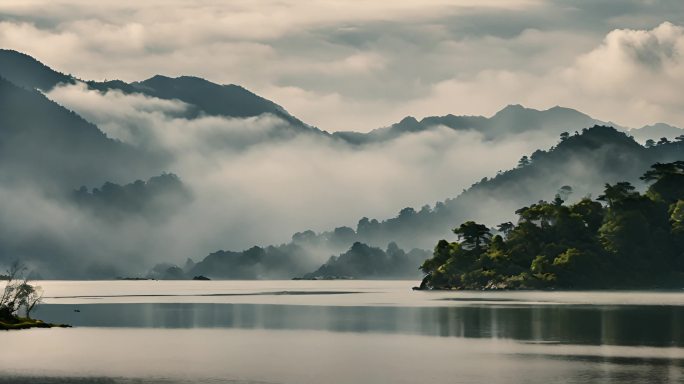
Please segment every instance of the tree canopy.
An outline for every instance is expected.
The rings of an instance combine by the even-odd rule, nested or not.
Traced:
[[[498,233],[492,236],[491,230],[484,225],[469,221],[454,230],[461,242],[440,241],[435,247],[433,257],[425,261],[421,268],[426,275],[420,287],[430,289],[525,289],[552,288],[575,289],[607,288],[684,287],[684,161],[654,164],[641,178],[650,184],[644,194],[638,192],[634,186],[626,182],[605,185],[604,192],[595,200],[585,198],[568,206],[558,194],[553,202],[542,201],[516,210],[519,217],[517,224],[508,222],[498,226]]]

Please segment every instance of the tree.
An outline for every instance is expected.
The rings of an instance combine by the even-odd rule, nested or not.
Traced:
[[[482,224],[479,224],[473,221],[468,221],[458,226],[460,227],[452,230],[458,237],[460,241],[462,239],[464,244],[475,249],[480,250],[482,245],[488,243],[491,239],[492,235],[488,227]]]
[[[562,132],[560,135],[560,140],[563,141],[567,140],[569,137],[570,136],[568,132]]]
[[[684,199],[684,161],[677,161],[670,163],[657,163],[651,166],[651,169],[644,174],[641,179],[648,182],[652,182],[647,193],[651,198],[670,204],[675,203],[677,200]]]
[[[31,312],[34,308],[42,299],[42,289],[39,287],[35,287],[30,284],[28,278],[23,277],[26,271],[26,267],[17,260],[10,265],[6,275],[6,283],[0,299],[0,320],[10,320],[16,317],[19,310],[23,307],[26,311],[26,316],[29,317]]]
[[[568,185],[563,185],[558,191],[558,195],[563,201],[567,201],[569,197],[573,192],[573,188],[572,187]]]
[[[522,156],[518,163],[518,167],[522,167],[526,166],[530,164],[530,160],[529,160],[528,156]]]
[[[676,141],[679,142],[684,142],[684,134],[682,135],[680,135],[675,138]]]
[[[634,192],[635,188],[631,183],[627,182],[619,182],[613,185],[606,183],[605,186],[604,194],[600,195],[596,200],[607,202],[609,206],[613,206],[619,202],[623,201],[631,197],[634,197],[639,194]]]
[[[30,312],[34,309],[36,305],[42,302],[42,288],[37,286],[33,286],[27,283],[20,284],[19,292],[20,307],[23,307],[25,310],[26,317],[30,319]]]
[[[663,138],[660,138],[657,144],[657,145],[661,145],[670,143],[670,141],[665,137],[661,137]]]
[[[645,142],[645,146],[648,148],[654,147],[656,144],[654,140],[653,139],[649,139]]]
[[[662,179],[668,176],[677,175],[684,175],[684,161],[676,161],[671,163],[657,163],[652,165],[650,170],[649,170],[639,179],[646,181],[657,181]]]
[[[508,222],[502,223],[498,225],[497,229],[501,232],[506,236],[515,228],[515,225],[511,222],[510,221]]]
[[[684,161],[664,164],[655,164],[641,179],[652,182],[646,195],[640,194],[628,181],[605,185],[605,192],[598,198],[608,204],[602,204],[587,197],[574,204],[541,201],[515,211],[521,216],[516,225],[509,222],[497,226],[507,237],[498,235],[492,238],[486,226],[469,221],[454,230],[462,243],[450,243],[442,240],[435,249],[434,257],[425,263],[423,269],[427,274],[420,287],[434,289],[500,289],[577,288],[581,289],[658,287],[663,288],[680,287],[684,270]]]

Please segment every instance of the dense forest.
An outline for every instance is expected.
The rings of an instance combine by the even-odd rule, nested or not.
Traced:
[[[681,288],[684,283],[684,160],[670,163],[656,163],[640,178],[650,185],[645,193],[640,193],[628,182],[607,183],[603,193],[595,201],[587,197],[572,205],[564,205],[564,198],[570,190],[560,191],[552,202],[542,201],[516,210],[519,219],[517,224],[507,222],[499,225],[495,234],[486,226],[469,220],[453,230],[461,242],[439,241],[435,248],[433,257],[425,261],[421,268],[426,275],[421,284],[422,289],[538,289],[542,288],[583,289],[610,288]]]
[[[363,278],[361,279],[370,279],[413,278],[420,273],[415,267],[429,252],[417,249],[406,252],[398,247],[396,243],[390,243],[385,251],[356,241],[348,251],[337,256],[331,256],[329,260],[314,272],[304,275],[305,279]]]

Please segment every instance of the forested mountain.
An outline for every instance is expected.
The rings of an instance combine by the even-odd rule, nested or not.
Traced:
[[[56,71],[30,56],[13,50],[0,49],[0,76],[1,76],[19,86],[30,89],[36,88],[42,90],[49,90],[61,83],[73,83],[77,80],[73,77]]]
[[[185,117],[192,118],[202,115],[221,116],[235,118],[255,117],[265,114],[271,114],[284,120],[289,128],[296,128],[303,132],[325,133],[304,123],[290,114],[282,107],[271,101],[257,95],[238,85],[219,85],[198,77],[189,76],[171,77],[156,75],[146,80],[129,83],[120,80],[100,81],[83,81],[89,88],[103,92],[117,90],[128,94],[137,93],[165,100],[178,100],[188,104],[190,108],[186,111]],[[72,76],[63,74],[52,69],[30,56],[11,50],[0,50],[0,74],[11,82],[26,88],[36,88],[47,92],[59,84],[73,84],[80,80]]]
[[[69,190],[77,185],[100,183],[107,181],[120,181],[145,176],[151,172],[159,172],[163,159],[139,151],[125,144],[108,138],[94,125],[86,121],[76,114],[55,103],[36,90],[19,87],[1,77],[4,73],[0,72],[0,145],[0,160],[2,164],[0,174],[6,183],[11,181],[31,183],[36,182],[45,186],[58,185]]]
[[[560,193],[570,202],[577,201],[589,196],[598,196],[603,190],[605,183],[628,181],[638,186],[644,185],[639,178],[653,164],[660,162],[669,162],[684,158],[684,141],[665,143],[647,148],[639,144],[626,134],[611,127],[595,126],[583,129],[572,135],[563,136],[558,144],[547,151],[537,151],[528,157],[524,157],[517,168],[500,173],[491,179],[485,178],[454,198],[439,202],[432,206],[427,205],[418,210],[411,208],[402,209],[397,217],[381,221],[375,219],[361,218],[356,228],[341,227],[329,232],[317,233],[310,231],[295,233],[292,243],[280,248],[287,253],[289,246],[296,253],[286,256],[295,261],[298,254],[310,249],[331,254],[344,253],[330,261],[306,277],[345,276],[341,271],[356,271],[351,276],[368,276],[364,269],[370,269],[382,258],[377,256],[383,251],[374,247],[383,247],[392,242],[405,249],[431,249],[438,240],[449,236],[450,230],[464,221],[471,220],[481,222],[490,227],[515,219],[515,210],[521,206],[529,205]],[[374,252],[355,252],[354,248],[367,250],[378,249]],[[376,277],[390,277],[390,269],[383,275],[377,272]],[[213,254],[211,262],[219,262],[220,258]],[[360,262],[363,257],[367,257],[367,265]],[[237,252],[230,263],[239,259]]]
[[[607,183],[597,201],[585,198],[574,204],[567,205],[559,194],[551,203],[544,201],[517,209],[517,225],[510,222],[499,225],[500,234],[494,236],[487,226],[469,220],[453,230],[461,242],[438,241],[433,257],[425,261],[421,268],[427,274],[420,288],[439,289],[497,289],[572,288],[576,289],[637,288],[681,288],[684,275],[684,160],[670,163],[657,163],[640,178],[650,184],[645,194],[641,194],[628,182]]]
[[[492,226],[514,218],[513,212],[519,207],[553,196],[564,186],[570,187],[569,201],[576,201],[585,196],[595,196],[601,192],[604,184],[625,180],[641,186],[639,178],[653,163],[674,161],[684,158],[684,141],[670,142],[646,148],[624,133],[611,127],[596,126],[582,129],[574,135],[563,136],[557,145],[546,151],[539,150],[522,158],[518,167],[498,174],[491,178],[484,178],[454,198],[416,209],[409,207],[402,209],[396,217],[384,220],[361,218],[355,229],[344,227],[315,236],[311,233],[305,237],[311,242],[322,242],[339,243],[339,234],[344,233],[347,240],[346,247],[357,241],[376,246],[384,246],[390,242],[396,242],[400,247],[430,249],[436,241],[448,235],[448,229],[466,220],[474,220]]]

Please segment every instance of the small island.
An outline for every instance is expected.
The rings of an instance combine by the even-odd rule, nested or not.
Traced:
[[[426,275],[417,289],[468,289],[473,290],[492,289],[680,289],[684,287],[684,160],[671,163],[657,163],[640,178],[651,185],[643,195],[631,183],[621,182],[605,185],[604,193],[595,201],[587,196],[571,206],[563,204],[571,191],[571,187],[563,187],[552,202],[541,201],[515,211],[519,218],[517,225],[510,222],[499,224],[497,234],[484,225],[469,220],[453,230],[461,242],[438,241],[433,256],[422,264],[421,269]]]
[[[6,282],[0,298],[0,330],[11,330],[35,328],[68,327],[68,325],[47,323],[30,317],[31,312],[42,300],[42,292],[41,288],[30,284],[28,278],[23,277],[25,269],[20,263],[14,262],[3,278]],[[19,313],[23,308],[25,316],[20,316]]]

